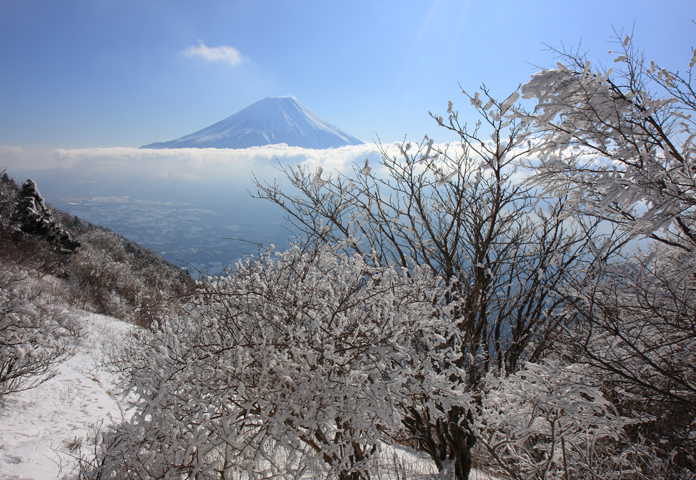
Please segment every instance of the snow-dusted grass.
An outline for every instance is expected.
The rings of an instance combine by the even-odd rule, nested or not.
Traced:
[[[59,366],[55,377],[34,389],[9,396],[0,408],[0,479],[32,479],[36,480],[60,478],[74,473],[76,462],[71,457],[71,446],[75,452],[80,444],[83,451],[88,450],[94,435],[94,427],[120,421],[122,415],[118,403],[109,390],[110,386],[109,376],[98,368],[98,359],[104,347],[111,342],[117,342],[133,326],[112,318],[94,314],[87,314],[78,320],[84,324],[83,338],[77,342],[75,355]]]

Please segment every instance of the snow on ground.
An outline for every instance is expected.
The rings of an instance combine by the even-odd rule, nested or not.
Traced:
[[[380,467],[373,476],[376,480],[448,480],[454,476],[452,471],[444,471],[438,475],[437,469],[434,463],[427,454],[400,446],[385,446],[381,453]],[[477,470],[472,470],[469,476],[469,480],[500,480]]]
[[[81,320],[84,325],[83,336],[76,346],[76,354],[57,368],[57,375],[37,388],[9,396],[0,408],[0,479],[15,480],[30,480],[69,479],[76,475],[76,465],[69,447],[81,442],[83,452],[88,452],[93,440],[96,426],[102,426],[121,421],[123,413],[118,401],[110,393],[110,376],[98,366],[103,351],[111,345],[119,343],[133,326],[113,318],[95,314],[85,314]],[[437,479],[435,465],[427,456],[401,447],[387,447],[383,453],[383,466],[374,478],[381,480],[389,480],[397,478],[422,479]],[[473,471],[470,480],[495,480],[480,472]]]
[[[76,346],[76,354],[57,368],[57,375],[37,388],[9,396],[0,408],[0,478],[5,479],[39,480],[69,477],[75,467],[75,462],[71,461],[69,443],[82,442],[83,450],[89,449],[88,438],[94,435],[93,426],[121,421],[121,413],[118,402],[109,394],[109,376],[98,368],[98,358],[107,342],[118,342],[132,326],[113,318],[94,314],[85,314],[83,336]]]

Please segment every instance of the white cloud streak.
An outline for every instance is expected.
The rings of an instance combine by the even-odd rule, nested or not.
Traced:
[[[202,40],[199,40],[199,45],[195,46],[191,46],[180,52],[187,57],[199,57],[211,62],[220,62],[227,63],[232,66],[235,66],[241,63],[245,58],[236,48],[229,46],[210,47],[206,46]]]
[[[0,170],[28,172],[38,170],[74,170],[85,173],[130,172],[166,178],[184,178],[194,180],[219,177],[227,175],[246,175],[252,172],[266,171],[278,174],[276,167],[280,165],[304,165],[312,169],[321,166],[326,174],[333,172],[350,173],[353,165],[363,166],[365,158],[370,158],[370,166],[378,168],[380,157],[378,144],[368,143],[360,145],[321,150],[292,147],[283,144],[239,149],[192,148],[174,149],[142,149],[122,147],[79,149],[58,149],[51,151],[26,150],[18,147],[0,146]],[[399,156],[397,143],[381,145],[389,155]],[[446,148],[445,144],[434,147]]]
[[[324,150],[317,150],[281,145],[272,145],[242,149],[141,149],[120,147],[80,149],[59,149],[51,151],[31,151],[10,147],[0,147],[0,171],[7,167],[8,175],[20,178],[30,178],[34,175],[46,175],[55,172],[55,178],[71,178],[107,180],[112,183],[128,182],[132,179],[152,179],[184,181],[194,188],[217,188],[224,185],[244,189],[253,188],[253,176],[262,181],[272,182],[276,179],[285,181],[283,173],[278,170],[279,165],[305,165],[312,170],[321,165],[326,175],[341,172],[350,173],[353,163],[362,165],[369,156],[371,165],[377,165],[380,157],[375,143]]]
[[[353,163],[368,156],[375,157],[377,149],[374,143],[326,150],[315,150],[283,145],[272,145],[242,149],[198,149],[194,148],[178,149],[163,149],[103,148],[64,150],[60,149],[53,152],[51,164],[66,169],[78,169],[84,172],[130,171],[134,173],[147,174],[162,178],[178,178],[194,180],[212,180],[226,178],[249,178],[252,172],[260,172],[277,174],[275,168],[279,165],[296,165],[321,166],[327,171],[344,171]]]
[[[4,146],[0,145],[0,171],[7,169],[9,175],[14,171],[29,171],[43,169],[57,168],[59,167],[52,155],[50,150],[31,149],[27,149],[15,146]]]
[[[324,150],[316,150],[284,145],[271,145],[241,149],[198,149],[194,148],[178,149],[141,149],[120,147],[81,149],[59,149],[52,151],[29,151],[14,147],[0,147],[0,170],[7,168],[9,174],[31,177],[33,171],[56,172],[57,177],[67,174],[72,177],[84,179],[108,179],[113,182],[129,183],[129,179],[154,179],[183,181],[195,188],[199,186],[203,188],[226,185],[244,189],[253,188],[253,175],[262,182],[285,181],[284,175],[277,167],[289,165],[304,165],[312,171],[319,167],[325,172],[324,177],[341,173],[351,175],[353,166],[363,167],[366,157],[374,173],[385,178],[388,174],[380,164],[381,157],[378,145],[372,143]],[[396,143],[382,145],[389,156],[401,156]],[[449,155],[456,155],[461,147],[457,145],[450,145]],[[437,149],[444,149],[447,144],[433,146]]]

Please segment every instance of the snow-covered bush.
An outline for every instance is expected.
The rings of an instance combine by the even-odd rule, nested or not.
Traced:
[[[578,318],[567,338],[586,362],[603,371],[606,385],[621,412],[643,420],[629,430],[637,443],[645,444],[655,452],[655,464],[669,465],[654,477],[679,478],[696,475],[696,369],[696,336],[694,254],[696,247],[696,95],[692,82],[696,51],[686,52],[685,73],[671,71],[652,61],[647,61],[630,36],[617,36],[614,69],[594,66],[578,52],[560,52],[558,67],[538,72],[521,90],[523,96],[537,102],[533,111],[519,113],[530,124],[537,143],[530,166],[536,170],[533,181],[551,195],[568,195],[568,212],[582,218],[602,219],[614,228],[614,236],[588,239],[594,244],[593,264],[587,276],[567,291],[569,312]],[[619,256],[620,248],[630,239],[652,239],[654,245]]]
[[[457,380],[467,373],[458,347],[462,335],[455,318],[462,306],[445,298],[452,293],[440,279],[419,268],[405,269],[378,266],[358,255],[340,254],[345,244],[265,253],[259,261],[245,260],[228,276],[202,284],[196,306],[189,314],[166,321],[155,332],[139,331],[139,339],[115,359],[125,390],[134,397],[132,419],[104,432],[100,452],[86,478],[119,478],[127,473],[133,478],[289,478],[309,474],[348,479],[368,478],[379,464],[379,449],[396,434],[408,429],[408,422],[423,418],[437,426],[451,421],[453,413],[465,419],[460,426],[486,449],[499,473],[517,478],[608,478],[606,474],[624,469],[624,477],[635,472],[630,463],[637,456],[625,442],[623,427],[628,423],[602,394],[602,382],[584,365],[555,362],[529,363],[512,375],[490,373],[478,391]],[[453,472],[457,462],[441,457],[439,469]],[[447,435],[457,435],[458,429],[442,428]]]
[[[565,365],[557,361],[548,360],[538,364],[528,363],[519,371],[504,378],[490,377],[477,409],[474,421],[479,441],[496,461],[498,473],[517,479],[589,479],[630,478],[636,474],[636,456],[626,440],[623,428],[631,422],[617,413],[614,406],[602,393],[603,382],[589,366],[584,364]]]
[[[568,294],[572,299],[572,309],[578,316],[578,321],[568,333],[565,342],[575,348],[584,360],[602,372],[606,391],[610,392],[621,413],[639,420],[629,430],[634,438],[654,451],[656,460],[649,467],[665,462],[664,469],[694,468],[696,452],[696,341],[696,260],[692,253],[672,246],[655,243],[645,252],[639,249],[627,259],[603,265],[596,270],[594,279],[578,286]]]
[[[142,280],[134,276],[129,264],[125,262],[125,252],[116,244],[109,245],[99,241],[99,237],[108,235],[104,232],[97,231],[86,235],[85,245],[71,260],[72,281],[76,284],[75,295],[83,298],[83,307],[93,303],[102,313],[124,319],[127,313],[123,305],[124,301],[119,301],[118,297],[130,293],[129,297],[133,298],[138,290],[144,290]]]
[[[283,170],[294,190],[285,192],[276,184],[257,184],[260,196],[284,208],[297,228],[309,237],[346,245],[345,250],[378,260],[380,264],[409,268],[414,264],[434,272],[448,284],[451,292],[440,299],[447,312],[447,323],[421,336],[420,353],[430,357],[428,373],[412,373],[410,402],[401,405],[409,438],[430,456],[441,471],[454,464],[455,478],[465,480],[472,467],[471,451],[476,441],[469,426],[469,406],[460,404],[454,392],[475,392],[481,389],[487,376],[514,372],[526,361],[537,361],[547,355],[565,318],[557,290],[567,279],[585,276],[582,267],[584,240],[565,219],[565,199],[540,196],[538,191],[517,180],[514,174],[521,158],[530,153],[528,124],[517,118],[513,107],[516,95],[500,102],[484,89],[484,95],[467,96],[467,101],[476,109],[481,121],[473,128],[460,124],[458,113],[449,104],[447,120],[438,116],[437,123],[458,136],[457,144],[444,148],[427,137],[419,144],[404,141],[393,149],[384,147],[379,165],[355,164],[351,174],[327,174],[320,168],[313,170],[301,165]]]
[[[15,267],[9,266],[2,262],[0,266],[0,401],[9,394],[32,388],[44,382],[53,376],[55,367],[72,353],[70,338],[80,333],[71,314],[64,305],[42,292],[34,275]]]
[[[344,246],[294,247],[285,252],[267,251],[261,259],[241,261],[230,275],[202,285],[197,306],[189,316],[169,319],[125,354],[139,360],[124,379],[127,390],[136,396],[132,419],[104,433],[99,468],[92,473],[106,479],[127,473],[133,478],[226,478],[245,474],[248,478],[293,477],[311,472],[346,479],[365,478],[383,439],[402,424],[398,396],[408,388],[410,365],[418,363],[412,356],[421,334],[427,338],[429,325],[438,322],[439,310],[434,299],[443,292],[441,281],[419,268],[399,269],[370,264],[362,256],[336,253]]]

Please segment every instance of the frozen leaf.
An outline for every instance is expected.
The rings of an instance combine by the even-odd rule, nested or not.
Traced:
[[[482,102],[480,98],[479,99],[479,94],[480,93],[476,92],[473,98],[470,99],[470,104],[476,108],[480,108],[482,104]]]
[[[590,69],[591,63],[588,61],[586,61],[584,65],[584,70],[583,68],[582,74],[583,76],[587,74]]]
[[[501,111],[505,111],[509,109],[518,99],[520,96],[520,92],[516,91],[509,96],[501,106]]]

